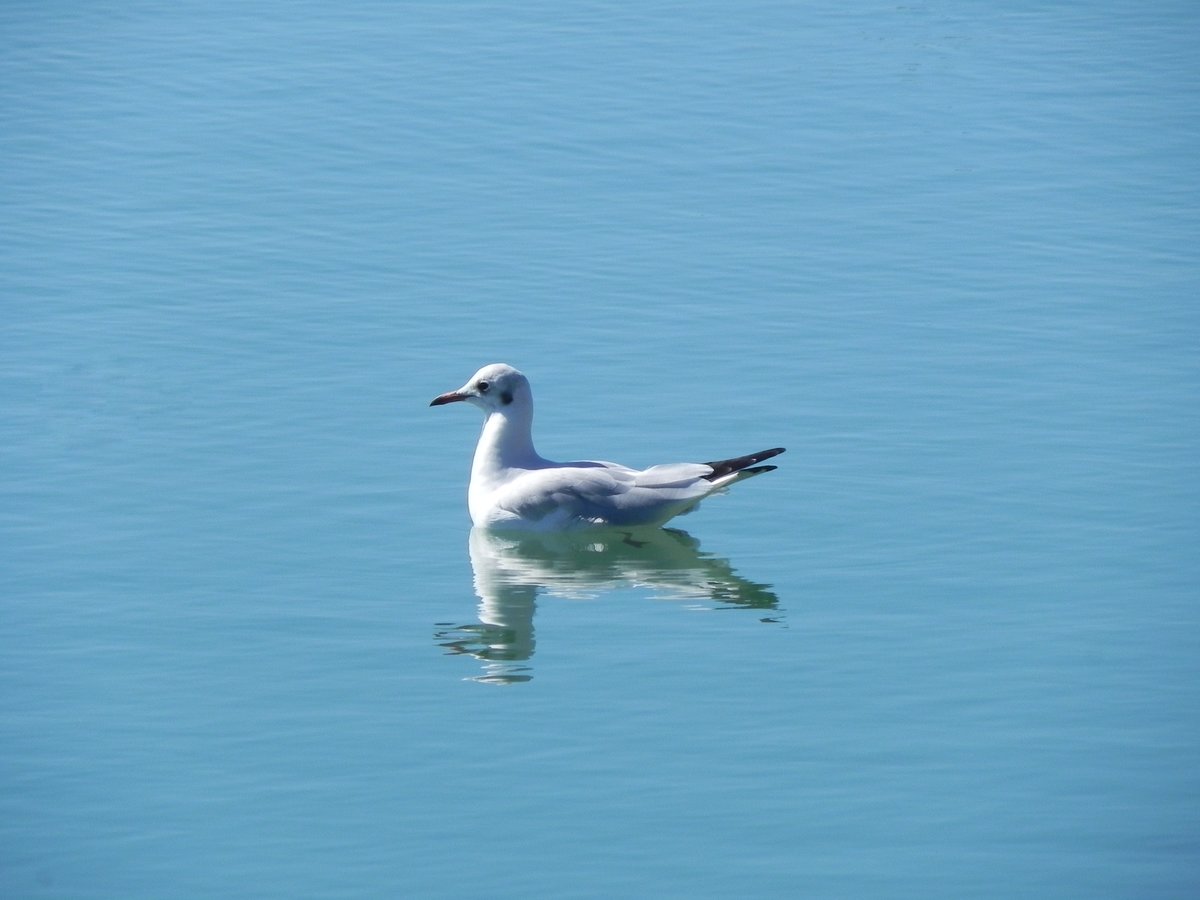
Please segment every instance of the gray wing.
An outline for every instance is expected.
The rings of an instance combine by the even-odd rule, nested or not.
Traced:
[[[584,522],[626,526],[658,524],[686,511],[718,487],[704,478],[714,471],[709,465],[689,463],[660,465],[641,471],[606,463],[580,463],[530,471],[510,482],[497,499],[497,505],[524,519],[533,521],[553,517]]]

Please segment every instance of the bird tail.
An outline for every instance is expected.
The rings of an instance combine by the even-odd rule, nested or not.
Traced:
[[[705,464],[714,470],[710,474],[702,477],[711,482],[715,482],[736,474],[736,478],[730,479],[730,482],[743,479],[774,470],[776,466],[772,465],[760,466],[756,464],[785,452],[785,448],[774,448],[743,456],[729,459],[714,461]]]

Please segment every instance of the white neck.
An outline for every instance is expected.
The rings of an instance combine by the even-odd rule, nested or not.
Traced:
[[[534,448],[531,435],[532,421],[532,405],[527,403],[519,405],[513,404],[504,411],[494,410],[486,418],[475,452],[472,469],[472,481],[490,482],[507,470],[517,468],[530,468],[543,461]]]

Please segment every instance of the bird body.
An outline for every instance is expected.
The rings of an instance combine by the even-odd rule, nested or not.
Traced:
[[[533,398],[527,377],[506,364],[493,364],[480,369],[462,388],[435,397],[430,406],[465,401],[482,409],[486,416],[473,461],[467,502],[474,525],[485,528],[554,531],[590,526],[628,527],[659,526],[674,517],[691,511],[700,501],[742,479],[776,468],[757,464],[785,451],[781,448],[710,463],[679,463],[658,465],[642,470],[604,461],[553,462],[538,455],[532,441]]]

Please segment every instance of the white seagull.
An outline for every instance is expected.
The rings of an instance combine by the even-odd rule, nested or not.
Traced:
[[[554,531],[589,526],[633,527],[662,525],[674,517],[691,511],[706,497],[736,482],[777,468],[758,464],[785,451],[780,447],[734,458],[704,463],[680,463],[657,465],[642,471],[604,461],[553,462],[543,458],[535,451],[532,439],[533,400],[529,380],[520,371],[506,364],[491,364],[480,369],[463,387],[434,397],[431,407],[464,400],[482,409],[486,417],[474,456],[467,501],[473,523],[479,528]]]

